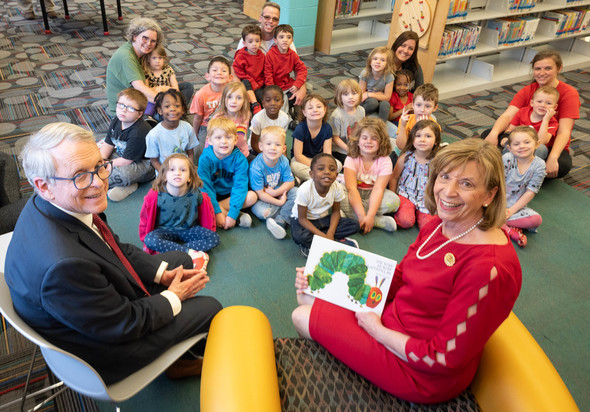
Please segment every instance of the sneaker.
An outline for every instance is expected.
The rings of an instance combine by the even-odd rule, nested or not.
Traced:
[[[251,110],[253,114],[255,114],[259,113],[262,109],[261,105],[257,102],[253,103],[251,103]]]
[[[299,245],[299,248],[301,253],[304,257],[308,257],[310,249],[302,245]]]
[[[355,248],[359,248],[358,240],[357,242],[355,239],[348,237],[341,239],[338,241],[344,244]]]
[[[345,183],[345,179],[343,173],[339,173],[337,176],[336,181],[342,184],[343,185],[347,184]]]
[[[525,247],[527,245],[527,241],[528,241],[526,236],[522,231],[522,229],[514,227],[507,225],[506,224],[504,229],[508,236],[513,240],[516,241],[517,245],[521,247]]]
[[[382,229],[389,232],[393,232],[397,230],[397,225],[394,218],[390,216],[376,216],[374,220],[374,226]]]
[[[208,254],[202,251],[198,251],[191,249],[189,249],[188,253],[192,260],[193,261],[194,269],[205,270],[206,270],[209,261],[209,257]]]
[[[286,232],[285,230],[275,219],[271,218],[267,218],[266,221],[266,226],[267,228],[276,239],[282,239],[286,237]]]
[[[297,120],[291,120],[288,126],[289,129],[293,131],[294,129],[295,131],[295,129],[299,123]]]
[[[252,223],[252,219],[250,215],[247,213],[240,213],[239,216],[238,221],[238,225],[241,227],[247,227],[247,228],[251,227]]]
[[[133,193],[138,189],[138,185],[139,184],[135,183],[129,186],[119,186],[108,190],[107,195],[110,200],[116,202],[120,201],[124,199]]]

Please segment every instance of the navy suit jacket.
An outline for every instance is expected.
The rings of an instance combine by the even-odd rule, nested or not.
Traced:
[[[77,219],[63,212],[36,194],[28,201],[19,218],[7,253],[6,264],[6,278],[17,313],[32,327],[53,343],[83,358],[98,369],[103,365],[112,365],[112,361],[129,355],[121,352],[121,347],[128,351],[135,347],[141,349],[143,338],[173,321],[174,317],[169,301],[159,293],[164,287],[152,283],[162,258],[145,253],[133,245],[117,242],[152,296],[147,297],[114,253],[97,234]]]

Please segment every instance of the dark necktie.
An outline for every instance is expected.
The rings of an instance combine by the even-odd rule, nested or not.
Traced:
[[[104,221],[97,215],[93,213],[93,222],[97,227],[102,235],[107,244],[110,246],[113,251],[147,296],[150,296],[150,294],[128,260],[123,253],[119,247],[112,233]]]

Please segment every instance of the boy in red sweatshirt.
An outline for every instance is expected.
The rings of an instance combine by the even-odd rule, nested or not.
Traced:
[[[247,25],[243,28],[242,37],[244,47],[237,50],[234,57],[233,64],[233,69],[235,74],[242,82],[245,85],[253,114],[258,113],[262,109],[260,104],[265,83],[264,72],[265,54],[260,50],[261,34],[261,30],[259,26],[255,25]]]
[[[295,96],[294,94],[305,84],[307,76],[307,68],[296,53],[289,47],[293,41],[294,30],[292,26],[284,24],[276,27],[274,31],[275,45],[270,48],[265,58],[265,67],[264,72],[266,85],[277,85],[286,93],[289,110],[293,109]],[[291,78],[290,74],[293,70],[295,73],[295,79]],[[290,129],[296,127],[296,122],[290,125]]]

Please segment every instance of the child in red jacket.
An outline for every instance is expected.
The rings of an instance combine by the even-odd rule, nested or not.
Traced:
[[[262,50],[260,50],[261,32],[260,26],[256,25],[246,25],[242,31],[243,48],[238,49],[234,56],[233,65],[234,74],[239,78],[246,87],[252,113],[255,114],[262,110],[260,103],[262,102],[262,96],[265,83],[264,72],[265,56]]]

